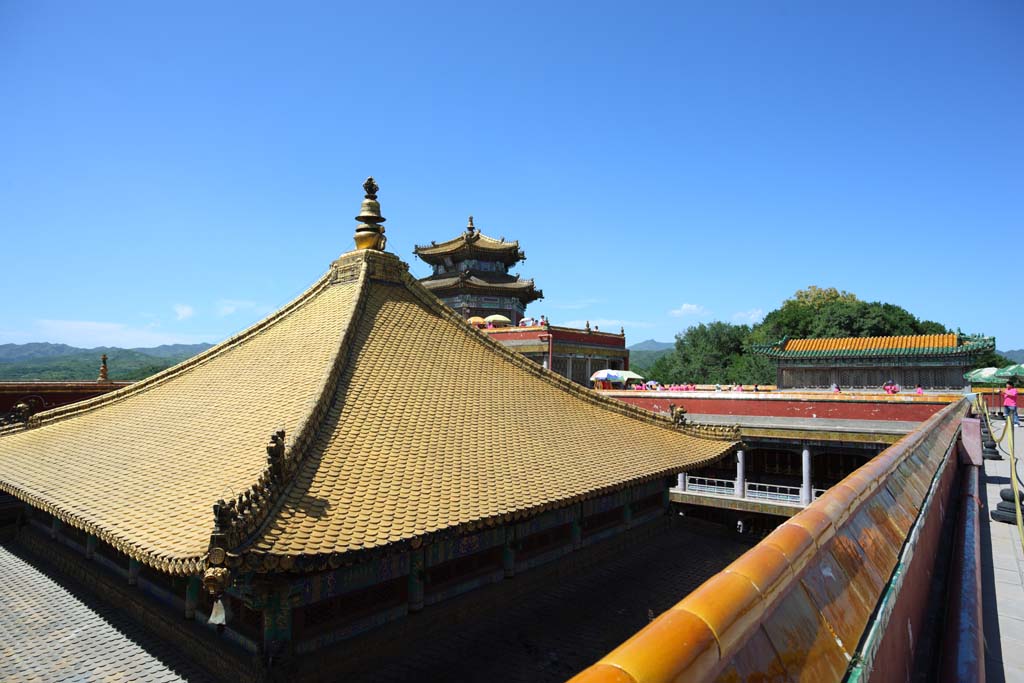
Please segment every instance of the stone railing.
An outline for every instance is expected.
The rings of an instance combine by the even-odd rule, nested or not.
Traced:
[[[653,683],[674,681],[773,680],[842,681],[852,660],[870,671],[880,650],[896,671],[913,659],[914,640],[908,644],[905,634],[911,621],[916,636],[920,635],[929,581],[917,576],[933,567],[942,515],[952,506],[934,503],[950,496],[956,460],[953,449],[969,402],[964,399],[943,409],[918,428],[844,479],[726,568],[591,667],[574,677],[571,683]],[[884,634],[879,639],[865,638],[874,646],[860,648],[861,638],[867,630]],[[888,629],[888,618],[896,612],[906,618]]]

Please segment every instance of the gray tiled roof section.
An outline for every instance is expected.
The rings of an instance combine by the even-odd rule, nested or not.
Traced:
[[[0,682],[33,681],[135,681],[149,683],[177,682],[186,680],[141,646],[131,633],[124,633],[33,566],[0,546],[0,643]]]

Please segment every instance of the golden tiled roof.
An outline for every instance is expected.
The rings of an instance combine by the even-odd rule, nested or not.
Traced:
[[[297,568],[306,560],[335,563],[341,555],[406,541],[418,544],[436,533],[494,524],[704,464],[731,452],[735,443],[683,433],[668,420],[598,395],[545,370],[470,327],[411,277],[405,264],[392,255],[368,250],[347,253],[306,293],[267,320],[195,358],[144,381],[93,400],[36,415],[25,429],[0,435],[0,488],[110,543],[135,558],[169,573],[192,573],[205,566],[212,536],[224,531],[230,564],[265,570]],[[279,426],[286,434],[278,471],[268,465],[267,436]],[[220,498],[234,505],[223,526],[215,524],[211,505]]]
[[[972,356],[995,348],[994,337],[964,336],[952,333],[945,334],[872,337],[785,339],[775,343],[754,345],[753,350],[773,358],[790,360],[838,358],[857,358],[947,356]]]
[[[219,498],[228,498],[252,485],[265,466],[267,435],[278,426],[294,433],[308,416],[339,348],[339,337],[351,320],[357,292],[353,286],[332,286],[326,275],[304,294],[270,318],[194,358],[150,378],[98,398],[33,415],[28,428],[0,436],[0,488],[43,509],[154,566],[178,573],[194,569],[208,546],[212,524],[211,504]]]
[[[854,338],[832,338],[794,339],[788,340],[784,347],[784,351],[854,351],[892,349],[948,348],[957,346],[957,334],[944,334]]]
[[[407,279],[400,287],[371,284],[351,355],[335,391],[334,405],[279,514],[253,546],[256,553],[289,556],[343,553],[412,539],[464,524],[496,523],[546,508],[566,505],[582,498],[718,458],[730,449],[728,443],[692,437],[675,430],[668,422],[597,397],[496,344],[439,305],[435,299]]]

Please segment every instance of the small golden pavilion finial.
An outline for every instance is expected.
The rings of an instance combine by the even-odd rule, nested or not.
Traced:
[[[474,221],[472,216],[471,214],[468,218],[467,232],[472,233],[475,231]]]
[[[108,357],[106,354],[101,354],[101,365],[99,369],[99,375],[96,382],[109,382],[108,373],[108,363],[107,365]]]
[[[386,243],[385,230],[380,224],[387,220],[380,215],[380,206],[377,200],[377,194],[379,187],[371,176],[362,184],[366,194],[361,206],[360,215],[355,218],[359,223],[356,227],[354,238],[357,250],[371,249],[380,251],[384,250]]]

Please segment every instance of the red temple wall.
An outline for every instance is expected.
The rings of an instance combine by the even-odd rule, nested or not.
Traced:
[[[131,382],[111,382],[107,383],[89,382],[0,382],[0,413],[10,412],[17,403],[33,398],[43,401],[43,409],[53,408],[95,397],[131,384]]]
[[[603,394],[657,413],[669,414],[669,404],[684,408],[689,413],[698,414],[777,417],[847,419],[901,421],[924,421],[960,396],[890,396],[880,395],[867,397],[795,396],[777,394],[757,396],[753,394],[733,395],[723,392],[724,395],[700,395],[693,392],[664,392],[604,391]]]

